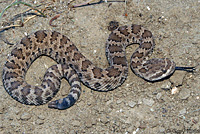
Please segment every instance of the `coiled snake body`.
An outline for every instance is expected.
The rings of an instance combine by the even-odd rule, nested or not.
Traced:
[[[121,26],[112,31],[106,42],[106,54],[109,64],[109,68],[103,69],[97,67],[83,55],[78,50],[76,46],[65,36],[55,31],[47,31],[49,30],[38,31],[28,36],[24,37],[21,41],[12,51],[7,60],[3,69],[3,83],[5,88],[9,95],[13,97],[16,100],[24,104],[33,105],[38,105],[45,104],[53,98],[59,90],[62,78],[66,78],[71,86],[70,94],[65,98],[53,101],[48,104],[49,108],[66,109],[73,105],[79,97],[81,92],[81,88],[80,81],[89,88],[99,91],[107,91],[112,90],[123,84],[128,74],[128,64],[126,57],[125,48],[129,45],[136,43],[140,46],[136,49],[131,58],[131,70],[137,75],[149,81],[156,81],[164,78],[172,74],[175,69],[175,63],[167,58],[159,59],[153,59],[147,60],[147,56],[154,49],[154,40],[151,32],[139,25],[131,25],[129,26]],[[25,78],[26,73],[33,61],[43,55],[49,56],[59,64],[53,66],[48,69],[40,86],[33,86],[26,83]]]

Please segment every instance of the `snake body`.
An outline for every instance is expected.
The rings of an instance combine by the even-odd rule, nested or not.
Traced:
[[[128,64],[126,57],[125,49],[128,45],[135,44],[139,44],[139,46],[132,55],[131,60],[131,69],[136,75],[149,81],[156,81],[164,78],[172,74],[175,69],[175,63],[167,58],[159,59],[152,59],[148,60],[147,57],[153,49],[155,45],[152,33],[143,27],[142,26],[133,24],[133,25],[117,27],[116,29],[111,32],[106,42],[106,55],[108,60],[109,66],[107,69],[102,69],[96,66],[82,54],[72,42],[65,36],[55,31],[41,30],[25,37],[15,46],[8,58],[3,69],[3,83],[5,88],[9,95],[13,97],[16,100],[24,104],[31,105],[41,105],[46,103],[54,97],[60,88],[61,80],[63,78],[67,79],[71,87],[70,92],[67,97],[48,103],[48,108],[65,109],[71,107],[79,97],[81,93],[81,89],[80,82],[81,82],[88,87],[94,90],[101,91],[110,91],[122,85],[128,74]],[[36,59],[43,55],[48,56],[55,60],[58,64],[53,66],[48,69],[40,86],[33,86],[28,84],[25,80],[26,73],[30,66]]]

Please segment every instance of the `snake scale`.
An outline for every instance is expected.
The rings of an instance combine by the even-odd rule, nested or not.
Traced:
[[[117,27],[111,28],[111,33],[106,42],[106,55],[109,63],[109,67],[105,69],[102,69],[96,66],[82,54],[72,42],[65,36],[56,31],[42,30],[36,32],[23,38],[14,48],[8,58],[3,69],[3,83],[6,90],[10,96],[21,103],[29,105],[41,105],[50,101],[56,94],[59,90],[61,83],[61,79],[63,78],[67,79],[71,87],[70,92],[67,97],[48,103],[48,108],[62,109],[66,109],[72,106],[78,99],[81,93],[81,82],[88,87],[97,91],[110,91],[122,85],[128,74],[128,63],[126,57],[125,49],[128,45],[135,44],[139,44],[139,46],[132,55],[130,65],[133,72],[140,77],[148,81],[156,81],[164,78],[172,74],[175,70],[175,63],[167,58],[157,59],[156,58],[148,60],[147,58],[149,54],[153,49],[155,45],[152,33],[140,25],[133,25]],[[58,64],[52,66],[48,69],[40,86],[32,86],[25,81],[25,76],[31,64],[39,57],[44,55],[48,56],[55,60]],[[112,26],[112,22],[109,24]]]

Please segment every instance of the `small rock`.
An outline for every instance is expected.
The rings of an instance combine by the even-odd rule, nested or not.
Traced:
[[[114,100],[110,100],[106,102],[106,105],[108,105],[112,103],[113,101]]]
[[[139,97],[137,105],[138,104],[142,104],[143,101],[141,97],[140,99]]]
[[[31,114],[30,114],[26,112],[22,114],[20,118],[22,120],[29,120],[31,118]]]
[[[37,119],[36,122],[37,126],[38,125],[44,124],[44,120]]]
[[[196,132],[199,132],[200,130],[200,122],[198,122],[198,123],[193,125],[191,129],[196,130]]]
[[[139,128],[143,129],[147,128],[147,123],[145,122],[141,122]]]
[[[88,118],[88,120],[87,118],[85,122],[86,126],[86,127],[91,128],[89,127],[93,127],[91,126],[96,124],[96,120],[94,119],[92,119]]]
[[[1,104],[0,106],[0,114],[3,114],[4,110],[4,108]],[[0,103],[2,104],[1,101]]]
[[[185,114],[186,112],[186,108],[185,108],[179,111],[180,116],[181,115]]]
[[[20,124],[17,122],[13,121],[13,123],[12,121],[10,125],[13,127],[20,127]]]
[[[108,117],[107,119],[104,115],[100,120],[103,124],[105,124],[109,122]]]
[[[163,113],[167,113],[168,111],[168,110],[164,108],[163,107],[161,112]]]
[[[69,12],[68,17],[69,19],[73,19],[74,17],[74,13],[73,12]]]
[[[162,93],[158,93],[156,96],[157,99],[160,99],[162,95]]]
[[[63,82],[65,80],[62,80],[63,86],[62,84],[60,88],[61,90],[62,88],[61,93],[62,94],[60,95],[65,96],[67,95],[70,88],[66,82]]]
[[[157,91],[153,91],[152,94],[153,95],[157,95],[158,94]]]
[[[22,109],[16,108],[12,110],[15,111],[16,115],[20,114],[21,110]]]
[[[124,123],[129,124],[133,123],[132,122],[132,118],[127,118]]]
[[[39,114],[38,117],[39,119],[44,120],[45,118],[45,116],[41,114]]]
[[[185,77],[186,72],[184,71],[175,71],[175,73],[170,77],[170,81],[174,84],[174,86],[178,87],[176,86],[181,86],[183,82],[183,78]]]
[[[149,110],[152,112],[155,110],[152,108]]]
[[[134,125],[130,126],[127,130],[130,134],[134,129],[134,126],[132,126]]]
[[[4,127],[3,125],[3,121],[0,120],[0,129]]]
[[[160,130],[159,128],[160,133],[164,133],[165,132],[165,128],[161,127],[160,126]]]
[[[134,130],[132,134],[136,134],[140,129],[141,128],[137,128],[135,131]]]
[[[171,94],[175,94],[179,93],[180,89],[176,87],[173,87],[171,90]]]
[[[129,101],[128,104],[132,109],[136,104],[137,103],[133,101]]]
[[[120,99],[119,99],[115,102],[118,104],[119,104],[123,101]]]
[[[197,55],[194,55],[194,59],[196,60],[200,58],[200,55],[199,54],[195,54]]]
[[[74,130],[72,130],[68,133],[71,134],[75,134],[78,133]]]
[[[81,125],[80,121],[76,120],[75,119],[72,123],[73,126],[75,127],[79,127]]]
[[[139,128],[140,124],[140,122],[138,120],[135,124],[136,128]]]
[[[160,125],[159,120],[160,119],[155,119],[157,120],[151,121],[148,123],[151,128],[152,128],[156,127]]]
[[[190,96],[190,90],[188,89],[182,89],[179,94],[180,99],[185,100]]]
[[[195,123],[199,122],[199,118],[197,117],[192,118],[190,119],[195,121],[192,123],[197,124]]]
[[[161,85],[161,89],[169,90],[171,87],[171,83],[168,81],[167,81]]]
[[[152,98],[150,99],[145,99],[144,97],[143,102],[143,103],[149,106],[152,106],[154,104],[154,100]]]

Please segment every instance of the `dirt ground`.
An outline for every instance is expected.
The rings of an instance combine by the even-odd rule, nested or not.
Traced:
[[[156,46],[151,57],[168,57],[175,61],[178,66],[196,66],[196,71],[192,73],[177,71],[168,79],[159,82],[151,83],[144,80],[138,77],[129,70],[129,74],[127,79],[123,85],[113,91],[107,92],[96,92],[82,85],[83,90],[80,98],[75,105],[68,109],[62,110],[49,109],[47,105],[37,106],[32,106],[24,105],[16,101],[9,96],[3,87],[2,78],[0,78],[0,133],[5,134],[10,134],[17,133],[22,134],[42,133],[47,134],[62,133],[71,134],[80,133],[109,134],[170,134],[174,133],[183,134],[193,134],[200,133],[200,66],[197,66],[200,63],[200,1],[196,0],[186,0],[182,1],[168,0],[127,0],[127,3],[118,1],[98,4],[69,9],[67,5],[68,0],[57,0],[53,1],[35,0],[36,1],[27,0],[26,2],[32,5],[41,5],[35,8],[40,10],[45,9],[45,13],[48,17],[37,16],[25,23],[23,27],[17,27],[0,32],[0,71],[1,73],[8,54],[10,53],[14,46],[8,43],[16,44],[20,39],[26,35],[42,29],[49,29],[58,31],[70,38],[84,55],[99,67],[104,68],[108,66],[104,47],[106,39],[110,33],[107,29],[108,23],[113,20],[118,21],[121,25],[140,24],[152,32],[155,38]],[[40,57],[33,63],[26,76],[27,82],[33,85],[40,84],[46,69],[56,62],[47,57]],[[9,8],[4,14],[0,21],[1,28],[8,25],[17,24],[22,16],[24,20],[32,15],[24,16],[19,14],[24,12],[28,7],[21,4]],[[67,96],[70,87],[65,79],[63,80],[60,91],[53,99],[54,100]],[[13,1],[11,0],[0,0],[0,12]],[[138,45],[127,47],[126,51],[128,60]],[[52,22],[56,27],[49,26],[49,20],[59,13],[60,17]],[[72,5],[83,3],[83,0],[77,0],[70,3]],[[177,89],[178,93],[172,94],[172,89]],[[35,13],[33,10],[26,13]]]

